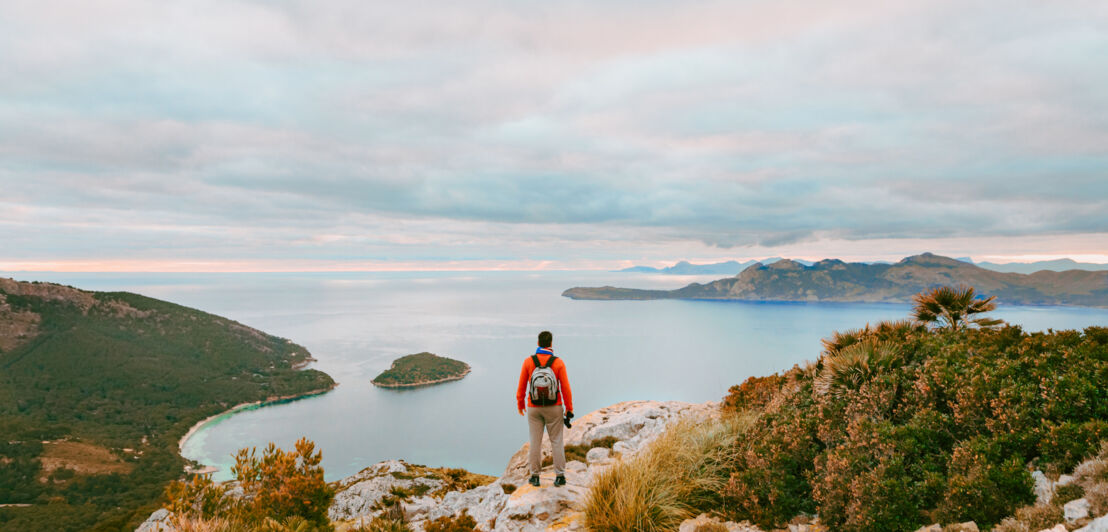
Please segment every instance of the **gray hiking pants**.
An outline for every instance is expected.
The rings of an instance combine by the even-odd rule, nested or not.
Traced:
[[[537,475],[541,472],[542,440],[544,427],[549,437],[553,454],[553,463],[556,475],[564,475],[565,469],[565,460],[563,438],[563,408],[561,405],[538,407],[529,406],[527,413],[530,437],[529,462],[530,474]]]

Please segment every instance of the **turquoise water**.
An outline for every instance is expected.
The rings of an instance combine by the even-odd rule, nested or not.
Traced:
[[[515,410],[514,394],[522,359],[533,352],[536,334],[544,328],[553,331],[555,352],[566,361],[578,415],[622,400],[649,399],[701,402],[720,399],[729,387],[752,375],[766,375],[817,357],[821,338],[833,331],[908,315],[906,304],[772,303],[693,301],[575,301],[559,296],[563,289],[581,284],[671,288],[710,278],[597,273],[505,273],[255,274],[6,274],[17,279],[55,281],[95,290],[127,290],[205,310],[290,339],[307,347],[319,361],[313,366],[328,373],[341,385],[331,393],[289,403],[239,412],[210,422],[185,444],[185,457],[223,468],[216,478],[224,478],[237,448],[275,443],[287,448],[302,435],[314,440],[322,451],[328,480],[339,479],[383,459],[402,458],[415,463],[459,467],[497,476],[526,438],[526,424]],[[373,388],[369,381],[400,355],[428,351],[469,362],[474,371],[460,381],[410,391]],[[1032,330],[1076,328],[1108,324],[1108,310],[1065,307],[1002,307],[994,315]]]

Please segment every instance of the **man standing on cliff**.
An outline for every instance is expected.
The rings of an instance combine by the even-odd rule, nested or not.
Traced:
[[[553,463],[556,475],[554,487],[566,485],[563,434],[563,423],[568,427],[573,416],[572,394],[564,362],[552,353],[552,333],[543,330],[538,336],[538,350],[524,361],[521,371],[516,396],[519,415],[527,417],[530,436],[529,463],[531,485],[540,486],[539,475],[541,468],[541,446],[544,427],[550,440],[553,454]]]

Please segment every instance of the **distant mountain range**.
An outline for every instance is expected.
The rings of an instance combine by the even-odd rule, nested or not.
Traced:
[[[620,273],[657,273],[671,275],[736,275],[754,264],[768,265],[785,259],[774,257],[759,261],[753,260],[742,262],[731,260],[723,262],[704,264],[693,264],[687,261],[681,261],[672,266],[661,268],[645,266],[634,266],[619,270]],[[1095,271],[1108,271],[1108,264],[1090,263],[1081,263],[1068,258],[1048,261],[1001,263],[985,262],[975,263],[970,257],[958,257],[956,260],[973,264],[985,269],[1001,272],[1028,274],[1043,270],[1056,271],[1078,270]],[[796,259],[791,260],[810,267],[813,262]],[[881,264],[886,262],[878,261],[869,264]]]
[[[647,290],[611,287],[576,287],[567,290],[561,295],[575,299],[608,300],[689,299],[712,299],[778,301],[905,302],[920,291],[939,285],[971,285],[984,295],[996,295],[998,302],[1010,304],[1108,306],[1108,271],[1071,270],[1060,272],[1045,270],[1030,274],[993,271],[965,261],[925,253],[906,258],[894,264],[847,263],[836,259],[827,259],[808,265],[786,259],[767,264],[757,263],[747,267],[738,275],[721,279],[705,284],[693,283],[677,290]]]
[[[1055,271],[1081,270],[1090,271],[1108,271],[1108,264],[1090,263],[1081,263],[1068,258],[1055,260],[1031,262],[1022,263],[1018,262],[1008,263],[997,263],[987,262],[973,263],[983,268],[1000,272],[1004,272],[1028,274],[1044,270]]]
[[[693,264],[687,261],[681,261],[670,267],[658,268],[646,266],[634,266],[617,271],[623,273],[658,273],[672,275],[736,275],[748,267],[758,263],[766,265],[782,260],[779,256],[758,261],[753,260],[742,262],[732,260],[724,262],[705,264]],[[813,263],[798,260],[797,262],[808,265]]]

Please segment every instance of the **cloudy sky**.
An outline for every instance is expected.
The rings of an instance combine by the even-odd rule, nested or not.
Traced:
[[[1108,263],[1108,1],[662,1],[456,2],[117,0],[67,2],[6,0],[0,3],[0,270],[198,270],[594,268],[781,255],[804,258],[887,259],[927,251],[987,260],[1019,260],[1064,256]]]

